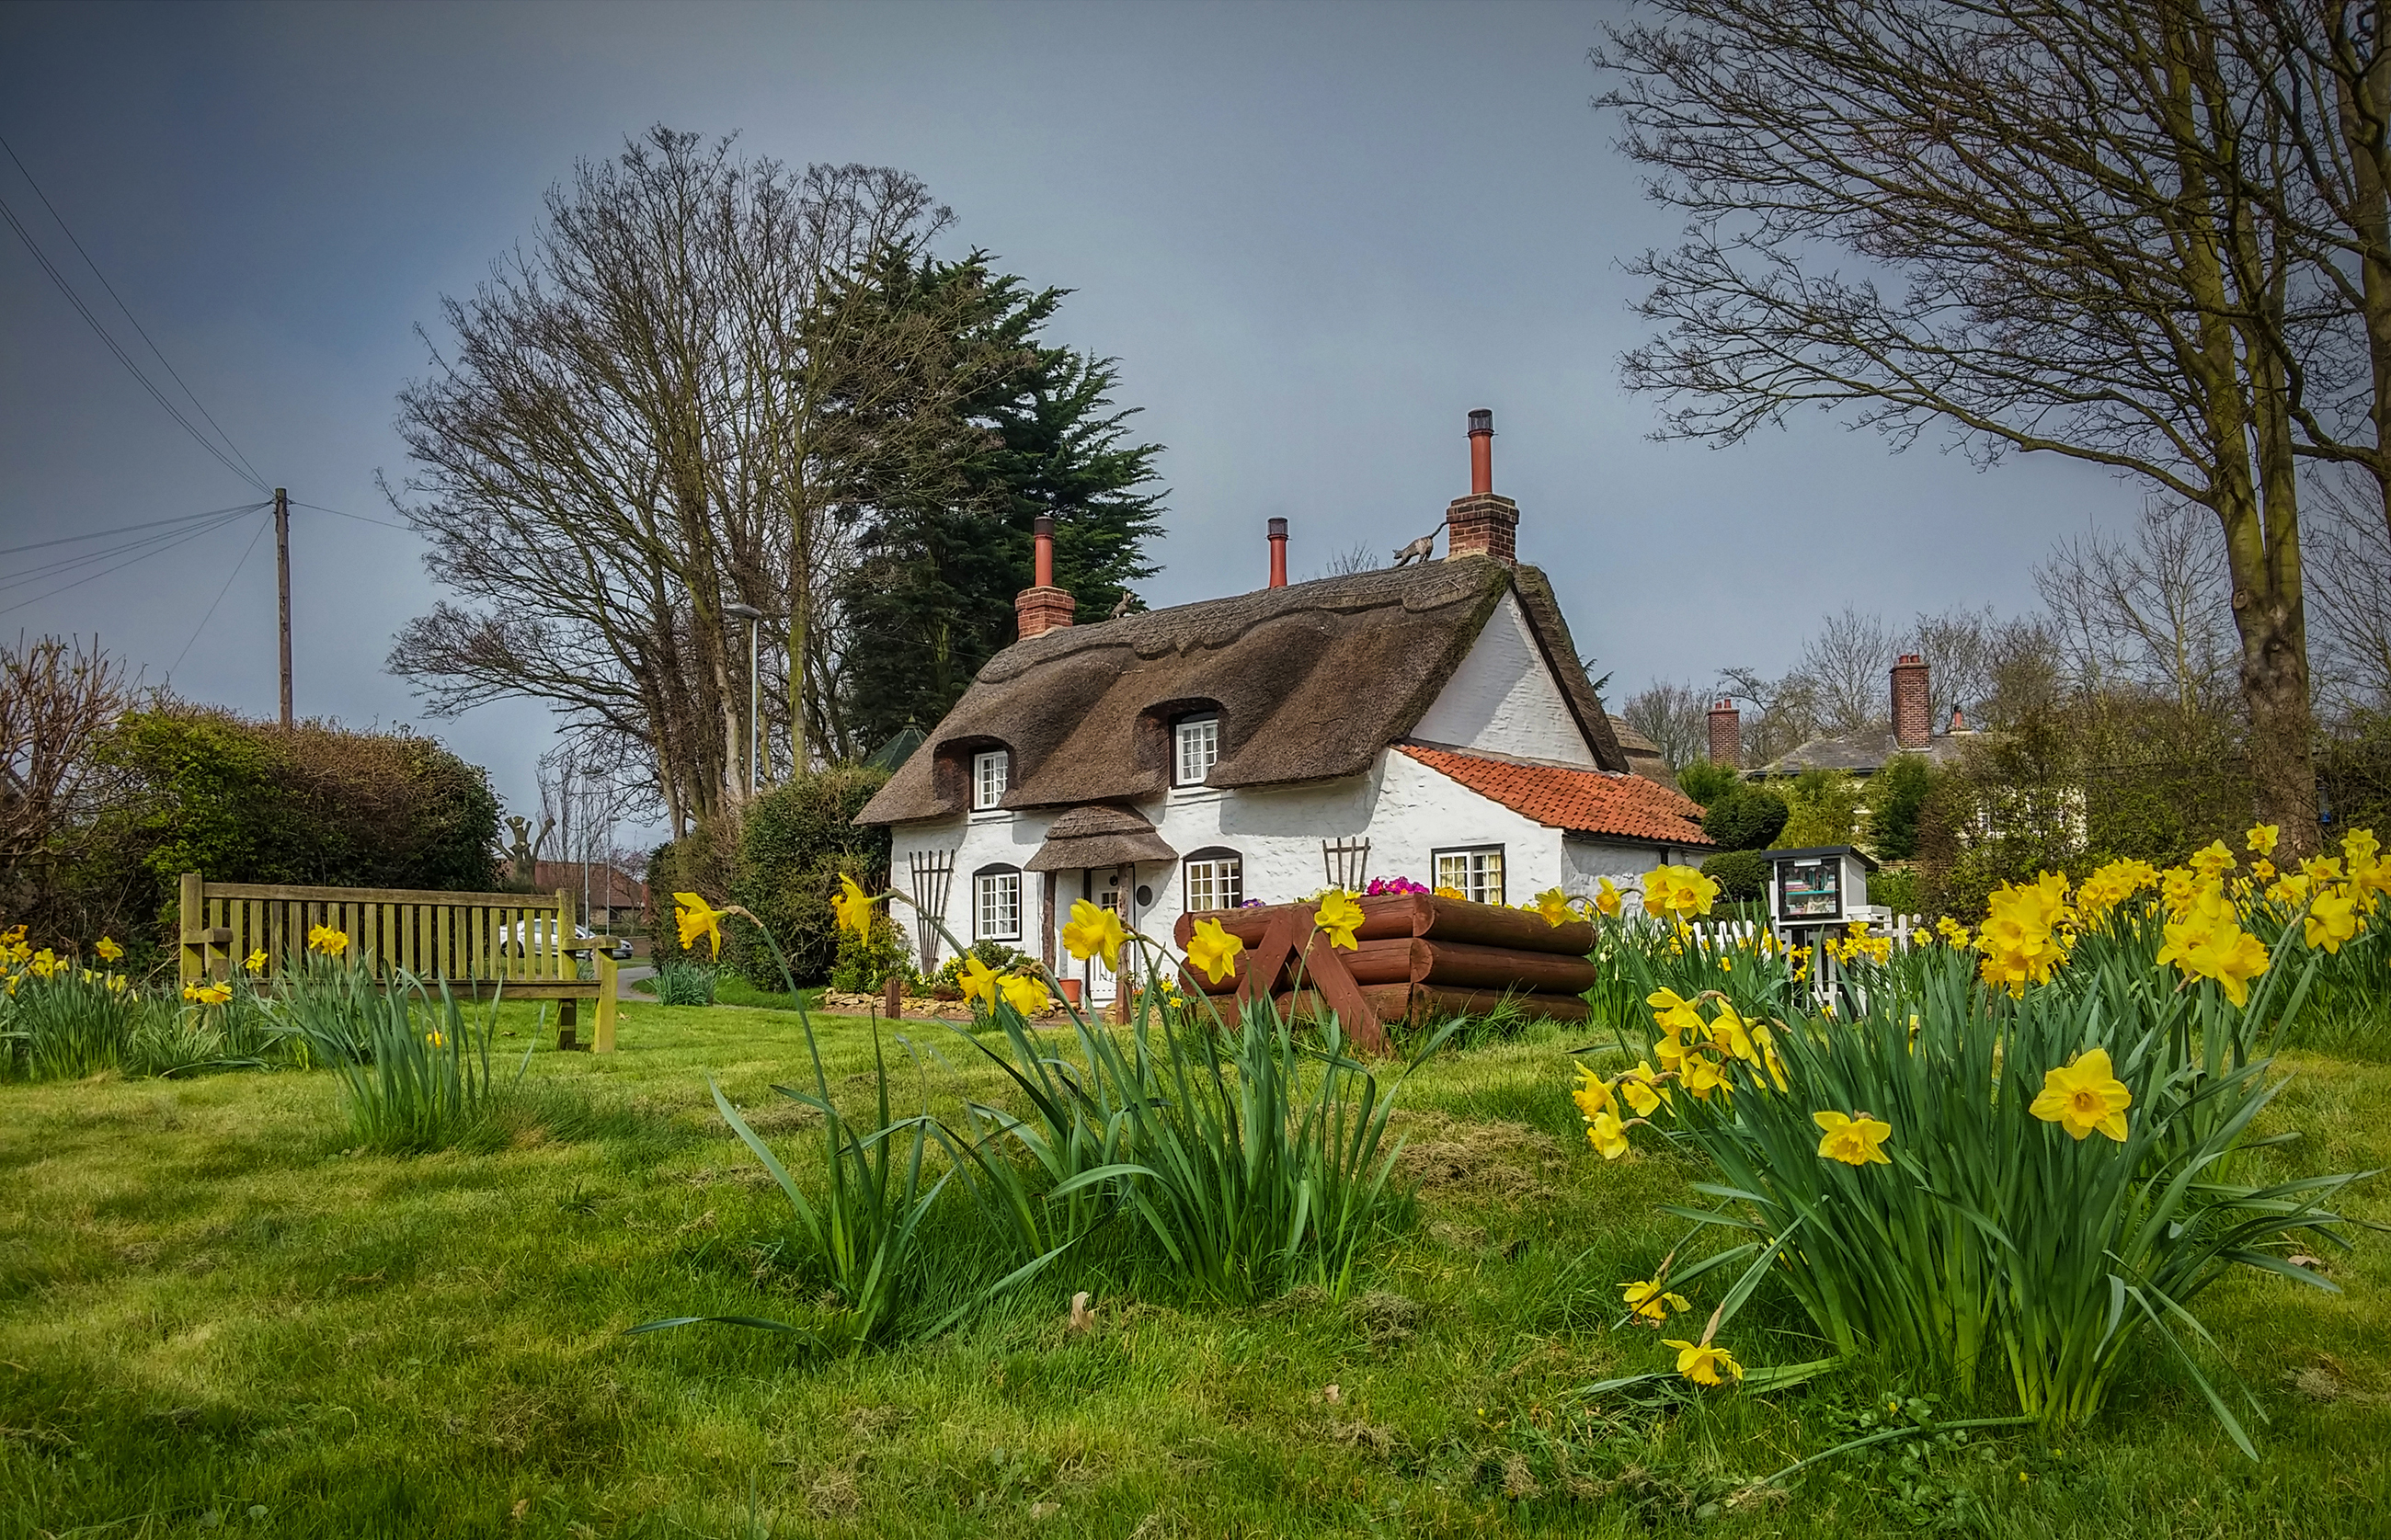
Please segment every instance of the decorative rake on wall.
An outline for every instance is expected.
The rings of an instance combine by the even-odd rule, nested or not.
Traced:
[[[1322,846],[1325,871],[1328,886],[1360,892],[1365,883],[1371,842],[1367,839],[1324,841]]]
[[[937,923],[946,913],[956,853],[949,851],[910,853],[911,895],[916,907],[914,916],[921,971],[925,974],[933,973],[938,966],[939,935]]]

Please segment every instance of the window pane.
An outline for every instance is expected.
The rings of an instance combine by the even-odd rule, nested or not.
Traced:
[[[1019,873],[1001,873],[979,877],[976,885],[976,939],[1016,940],[1020,933],[1021,881]]]
[[[1218,721],[1209,718],[1179,724],[1176,735],[1176,762],[1174,783],[1181,785],[1200,784],[1218,762]]]
[[[1234,908],[1242,904],[1241,859],[1234,856],[1187,862],[1185,908],[1191,912]]]
[[[1506,903],[1502,850],[1497,848],[1480,853],[1477,856],[1479,886],[1481,902],[1499,905]]]
[[[1468,855],[1465,853],[1453,853],[1438,854],[1435,887],[1450,888],[1467,895],[1471,889]]]

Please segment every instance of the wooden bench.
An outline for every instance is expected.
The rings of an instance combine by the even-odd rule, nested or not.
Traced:
[[[206,980],[225,982],[254,953],[264,952],[266,987],[305,946],[311,930],[327,925],[349,937],[349,956],[363,962],[385,988],[401,970],[427,982],[445,981],[459,997],[558,1000],[560,1048],[577,1048],[577,1002],[596,1001],[593,1050],[605,1054],[615,1050],[617,967],[607,941],[575,940],[576,912],[571,894],[474,893],[206,882],[198,872],[181,877],[180,977],[186,986]],[[578,978],[578,958],[594,956],[596,979]]]

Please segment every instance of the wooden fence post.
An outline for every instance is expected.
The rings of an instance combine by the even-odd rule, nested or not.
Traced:
[[[205,920],[202,876],[197,872],[187,872],[180,877],[178,914],[179,938],[179,974],[181,986],[187,988],[200,982],[204,974],[204,958],[199,937]]]
[[[617,981],[618,971],[617,963],[611,951],[601,950],[593,954],[599,987],[592,1048],[598,1054],[611,1054],[616,1050]]]

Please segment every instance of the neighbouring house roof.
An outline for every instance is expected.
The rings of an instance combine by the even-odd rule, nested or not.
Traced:
[[[1748,778],[1796,775],[1810,769],[1830,769],[1869,776],[1902,753],[1920,754],[1938,766],[1953,763],[1960,757],[1968,744],[1983,740],[1983,735],[1975,732],[1946,733],[1932,737],[1923,748],[1904,748],[1888,729],[1872,728],[1855,733],[1816,738],[1758,770],[1748,774]]]
[[[1152,801],[1170,788],[1170,720],[1208,708],[1221,712],[1221,753],[1205,784],[1217,788],[1258,787],[1358,776],[1425,716],[1507,593],[1513,594],[1598,764],[1623,772],[1632,768],[1584,673],[1549,584],[1538,570],[1480,558],[1335,577],[1049,631],[1002,650],[856,820],[882,825],[957,815],[967,810],[971,754],[1002,747],[1012,755],[1004,809],[1023,810]]]
[[[1697,846],[1715,843],[1700,829],[1701,808],[1680,792],[1639,775],[1592,771],[1403,744],[1397,751],[1476,792],[1544,826],[1573,833],[1648,843]]]
[[[646,884],[616,868],[606,865],[542,860],[536,862],[533,891],[551,894],[562,888],[578,897],[583,890],[585,869],[588,875],[589,898],[593,906],[611,908],[644,906],[647,901]]]
[[[1673,788],[1674,780],[1657,744],[1623,721],[1614,720],[1611,724],[1613,734],[1634,773]]]
[[[1106,805],[1089,805],[1071,809],[1054,819],[1040,850],[1024,866],[1031,872],[1110,867],[1131,864],[1176,861],[1179,853],[1163,841],[1148,820],[1133,809]]]

